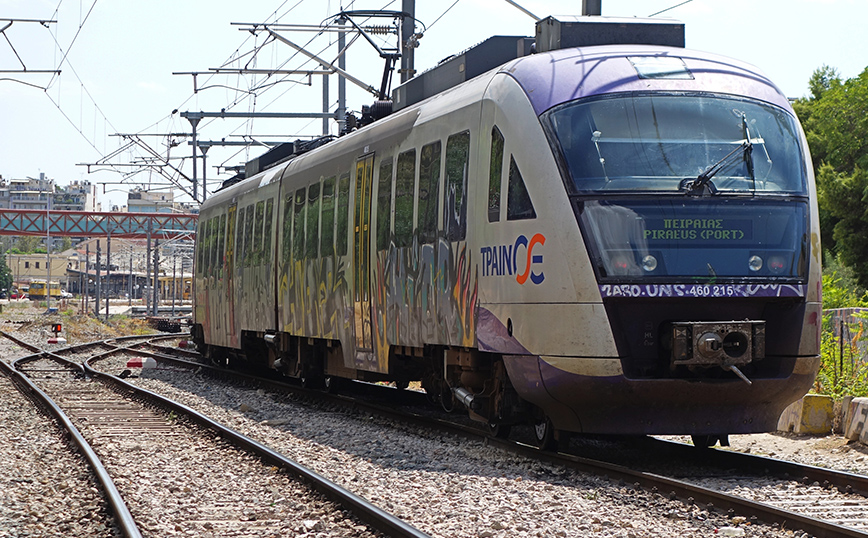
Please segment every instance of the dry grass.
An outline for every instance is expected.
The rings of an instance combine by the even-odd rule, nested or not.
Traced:
[[[60,305],[56,313],[46,314],[45,303],[39,304],[28,301],[1,302],[2,311],[0,315],[1,329],[22,335],[27,333],[36,339],[47,339],[53,336],[52,325],[59,323],[63,326],[61,336],[65,337],[70,345],[122,336],[152,334],[156,332],[145,320],[123,316],[110,316],[108,321],[99,320],[92,316],[81,314],[78,308]]]

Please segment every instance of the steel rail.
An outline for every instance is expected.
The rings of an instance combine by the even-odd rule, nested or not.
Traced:
[[[633,470],[623,466],[573,455],[541,451],[537,448],[519,442],[493,438],[478,429],[433,418],[405,412],[378,404],[332,395],[328,395],[335,400],[399,421],[408,422],[425,427],[435,427],[449,433],[470,439],[480,440],[487,445],[497,447],[517,455],[546,462],[597,475],[602,475],[642,487],[649,491],[666,492],[671,499],[678,498],[685,502],[706,505],[710,508],[735,511],[741,515],[754,516],[768,524],[777,524],[784,528],[799,529],[818,538],[833,538],[842,537],[865,538],[868,534],[858,530],[817,519],[762,503],[731,495],[653,473]],[[191,368],[202,368],[221,376],[230,375],[267,386],[309,393],[313,391],[243,373],[155,353],[129,348],[131,351]],[[791,473],[797,470],[802,474],[813,470],[792,462],[783,462],[782,469],[787,467]],[[833,479],[835,484],[845,483],[849,476],[857,476],[830,470],[819,469],[829,477],[836,473],[843,475]],[[696,457],[697,449],[692,446],[691,454]],[[326,395],[316,390],[322,397]]]
[[[265,462],[285,469],[333,501],[348,509],[361,520],[389,536],[399,538],[430,538],[432,537],[402,520],[372,504],[328,479],[280,453],[244,435],[215,421],[191,408],[148,390],[128,383],[117,377],[95,369],[91,363],[111,355],[126,352],[148,354],[134,349],[117,349],[95,355],[82,363],[86,374],[114,385],[121,389],[147,399],[184,416],[203,427],[215,431],[238,447],[255,454]]]
[[[764,473],[782,477],[788,477],[792,480],[799,480],[819,483],[824,486],[835,486],[841,491],[851,492],[868,497],[868,476],[862,475],[783,460],[779,460],[756,454],[746,454],[739,452],[721,449],[697,450],[696,447],[675,441],[660,439],[648,439],[649,444],[657,444],[666,445],[667,449],[679,452],[684,455],[696,459],[702,458],[722,467],[736,467],[740,469],[746,468],[760,474]]]
[[[0,367],[13,381],[21,392],[31,397],[52,416],[69,436],[88,463],[106,495],[106,499],[121,531],[128,538],[141,538],[142,536],[123,498],[96,453],[69,418],[46,393],[37,387],[26,375],[19,371],[12,365],[0,360]],[[0,330],[1,335],[22,345],[21,341]],[[45,351],[23,358],[25,359],[40,358],[46,355]],[[34,347],[26,344],[25,349]]]

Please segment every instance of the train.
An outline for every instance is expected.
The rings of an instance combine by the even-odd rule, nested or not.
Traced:
[[[31,301],[47,301],[49,294],[51,299],[58,300],[62,298],[60,283],[52,280],[47,286],[45,280],[32,280],[29,285],[28,293]]]
[[[740,61],[671,44],[622,43],[540,47],[539,35],[533,44],[514,39],[493,49],[517,51],[514,58],[484,68],[469,54],[459,57],[465,80],[440,86],[431,80],[396,88],[387,112],[346,134],[220,189],[201,205],[196,250],[192,338],[201,352],[219,364],[252,363],[330,390],[346,380],[393,383],[401,389],[416,381],[432,401],[449,410],[462,409],[498,436],[509,436],[512,426],[530,426],[539,447],[550,448],[576,434],[626,435],[687,434],[701,448],[727,442],[727,435],[773,431],[783,409],[809,391],[820,366],[821,260],[816,190],[806,137],[785,95],[755,67]]]

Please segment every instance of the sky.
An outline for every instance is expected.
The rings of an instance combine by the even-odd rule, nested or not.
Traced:
[[[311,69],[316,67],[282,43],[265,44],[265,36],[248,31],[251,23],[320,24],[341,10],[401,10],[401,0],[343,0],[153,0],[136,2],[111,0],[0,0],[0,29],[9,23],[1,19],[57,20],[46,27],[36,22],[13,22],[0,41],[0,176],[6,179],[38,177],[41,172],[61,185],[80,180],[96,184],[103,211],[125,203],[127,191],[138,186],[166,192],[172,183],[158,173],[137,165],[149,156],[148,149],[126,147],[129,140],[117,134],[135,135],[161,156],[169,152],[171,164],[192,178],[190,137],[164,135],[190,133],[191,125],[180,113],[189,111],[322,112],[322,79],[297,76],[272,84],[278,77],[206,74],[210,69],[220,67]],[[686,47],[732,57],[756,65],[790,97],[807,96],[810,75],[823,64],[835,68],[844,80],[859,75],[868,65],[868,35],[863,31],[868,12],[867,0],[692,0],[682,4],[683,0],[602,0],[603,17],[644,17],[672,8],[655,17],[677,19],[685,24]],[[421,72],[493,35],[534,35],[534,19],[505,0],[417,0],[417,32],[423,33],[415,53],[415,68]],[[289,140],[321,134],[322,120],[256,119],[203,119],[198,127],[200,140]],[[237,166],[262,154],[264,147],[214,146],[208,151],[205,171],[209,193],[232,174],[225,167]],[[384,66],[373,47],[359,39],[347,51],[347,72],[368,84],[378,88]],[[298,31],[280,34],[330,62],[338,55],[334,37]],[[581,13],[580,0],[514,0],[537,17]],[[356,111],[373,102],[373,96],[348,83],[347,107]],[[337,101],[337,79],[331,76],[329,102],[333,111]],[[375,36],[379,47],[395,47],[395,36]],[[207,72],[197,77],[198,92],[194,92],[193,76],[172,73]],[[190,196],[178,188],[173,192],[179,201],[190,201]],[[190,191],[191,184],[175,173],[171,176]],[[60,76],[34,71],[61,69]],[[368,24],[390,24],[392,19],[378,19]],[[115,168],[94,165],[105,162],[115,163]],[[202,177],[202,160],[196,174]]]

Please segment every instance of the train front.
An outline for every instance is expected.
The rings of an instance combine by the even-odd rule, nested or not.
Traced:
[[[551,418],[556,428],[602,433],[644,433],[710,435],[773,431],[782,410],[809,390],[818,371],[821,316],[820,253],[815,185],[805,136],[786,98],[763,76],[746,64],[682,49],[600,47],[556,52],[534,72],[530,61],[513,76],[526,87],[550,77],[550,92],[529,94],[553,148],[592,265],[621,368],[585,368],[591,361],[540,362],[540,378],[554,404]]]

